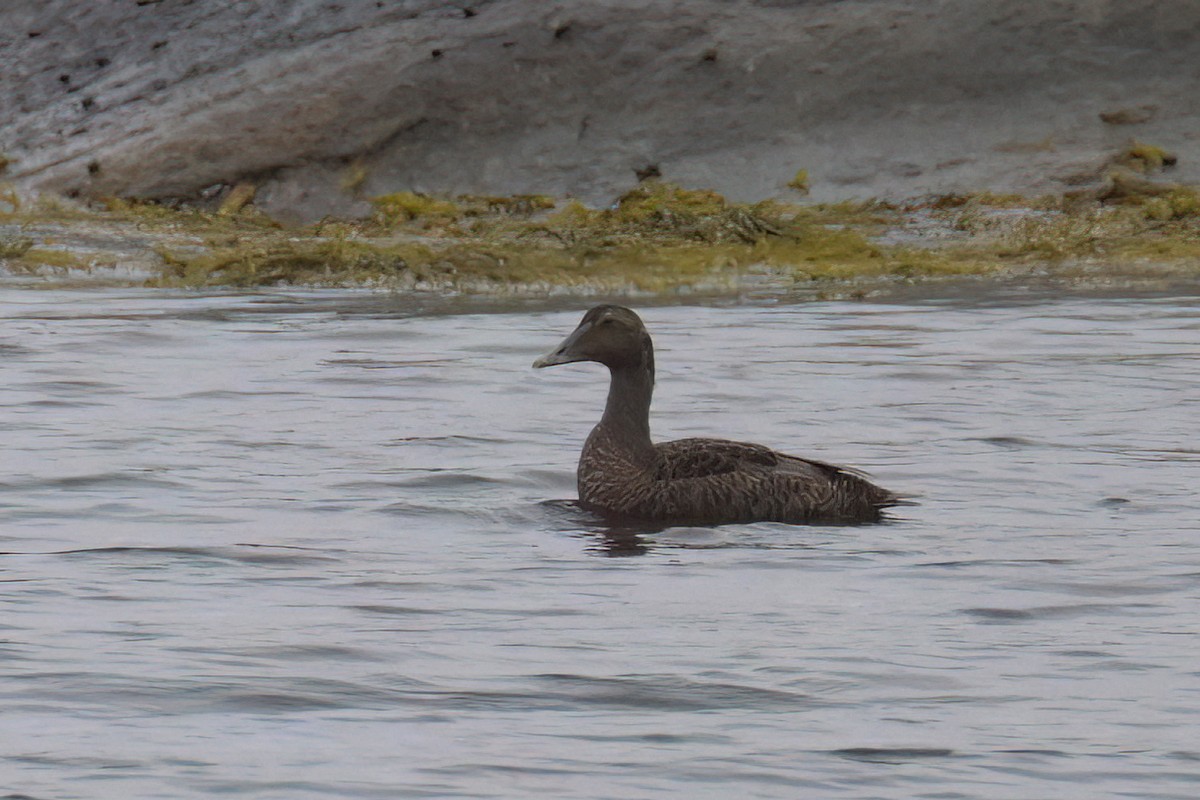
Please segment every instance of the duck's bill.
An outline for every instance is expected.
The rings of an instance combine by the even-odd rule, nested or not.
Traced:
[[[576,360],[565,356],[557,351],[555,351],[538,358],[532,364],[533,368],[542,368],[569,363],[571,363]]]
[[[585,356],[580,355],[575,352],[576,345],[583,333],[592,326],[588,324],[579,327],[554,350],[544,355],[533,362],[533,368],[541,368],[586,360]]]
[[[564,346],[544,355],[533,362],[533,368],[540,368],[582,361],[586,359],[571,352],[564,342]]]

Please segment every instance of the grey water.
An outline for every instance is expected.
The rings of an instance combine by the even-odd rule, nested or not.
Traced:
[[[576,453],[603,406],[607,375],[595,364],[532,372],[529,363],[572,329],[587,303],[424,301],[351,293],[198,294],[109,289],[0,289],[0,796],[44,800],[218,796],[256,798],[543,797],[565,798],[1197,798],[1200,785],[1200,296],[1044,293],[974,288],[856,302],[717,302],[639,308],[656,340],[660,373],[651,426],[658,439],[716,434],[864,468],[881,484],[918,498],[886,524],[847,528],[761,524],[654,530],[609,527],[572,505]]]

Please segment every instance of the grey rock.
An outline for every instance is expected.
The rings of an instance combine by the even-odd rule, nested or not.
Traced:
[[[594,0],[590,3],[504,0],[207,3],[188,0],[49,0],[0,6],[0,153],[12,160],[4,177],[26,191],[191,199],[213,184],[257,183],[259,206],[293,220],[365,213],[371,195],[403,190],[443,193],[551,193],[601,204],[635,183],[637,171],[657,167],[666,180],[716,189],[738,200],[792,195],[786,185],[800,168],[808,169],[813,199],[894,198],[950,191],[1060,191],[1132,136],[1178,152],[1177,182],[1200,179],[1200,4],[1185,0],[781,0]],[[1108,125],[1100,116],[1117,109],[1151,107],[1155,112]]]

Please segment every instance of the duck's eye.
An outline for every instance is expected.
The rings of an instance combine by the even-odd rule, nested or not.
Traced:
[[[610,317],[605,317],[607,318],[602,319],[600,324],[605,325],[609,325],[613,324],[614,320]]]

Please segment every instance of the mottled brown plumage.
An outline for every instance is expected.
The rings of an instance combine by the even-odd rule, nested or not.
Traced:
[[[712,524],[755,521],[856,523],[880,521],[882,509],[901,502],[895,494],[873,484],[852,470],[818,461],[781,454],[761,445],[697,437],[653,445],[649,432],[649,409],[654,381],[653,343],[640,318],[631,309],[605,304],[589,310],[575,331],[555,350],[533,363],[535,368],[582,361],[596,361],[610,368],[611,380],[605,413],[584,444],[578,467],[578,486],[581,505],[606,514],[654,522]]]

